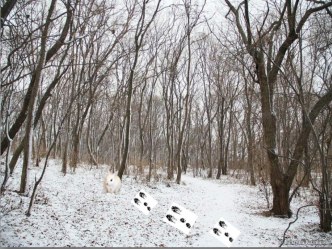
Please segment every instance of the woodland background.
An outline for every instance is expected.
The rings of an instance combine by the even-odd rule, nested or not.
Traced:
[[[74,173],[81,163],[88,163],[93,168],[105,163],[122,177],[129,165],[133,165],[135,175],[144,176],[149,181],[160,176],[180,183],[182,174],[189,172],[196,176],[219,179],[223,175],[231,174],[240,178],[248,185],[262,184],[272,191],[271,215],[291,217],[290,203],[300,187],[313,188],[317,195],[316,204],[319,209],[321,230],[331,231],[331,216],[332,194],[331,186],[332,152],[332,2],[308,0],[270,1],[204,1],[184,0],[180,1],[142,0],[111,1],[101,0],[58,0],[42,1],[1,0],[1,18],[1,196],[6,194],[8,180],[16,169],[17,161],[22,158],[19,193],[27,195],[27,180],[31,166],[46,167],[49,158],[62,159],[62,174]],[[34,184],[33,198],[44,175]],[[40,164],[42,158],[46,158],[45,163]]]

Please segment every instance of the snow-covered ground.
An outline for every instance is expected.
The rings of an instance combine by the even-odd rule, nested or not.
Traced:
[[[263,212],[267,210],[265,197],[258,187],[253,187],[242,184],[237,180],[228,176],[218,180],[195,178],[188,175],[183,176],[183,184],[179,185],[172,183],[168,187],[165,181],[154,182],[150,184],[135,180],[130,176],[124,176],[121,192],[117,195],[103,193],[102,184],[102,179],[106,171],[106,167],[90,170],[88,166],[78,168],[77,173],[64,176],[59,172],[61,167],[59,161],[51,161],[39,190],[30,218],[24,214],[28,206],[29,198],[17,195],[13,190],[18,189],[18,180],[11,180],[8,191],[1,197],[0,212],[1,223],[0,234],[0,247],[15,246],[128,246],[160,247],[183,246],[206,246],[220,247],[225,246],[208,233],[221,216],[240,230],[241,234],[234,243],[234,247],[251,246],[278,246],[289,223],[295,219],[295,215],[290,219],[284,219],[264,216]],[[319,222],[317,208],[309,207],[301,210],[298,221],[292,225],[286,236],[285,246],[332,246],[332,233],[320,233],[319,228]],[[194,212],[198,217],[188,236],[162,221],[164,216],[173,201]],[[148,217],[143,214],[131,204],[131,200],[142,188],[159,202]],[[293,212],[302,205],[308,204],[308,196],[303,193],[292,202]],[[34,181],[35,176],[39,176],[41,168],[31,168],[30,173],[30,180]],[[20,169],[18,167],[14,178],[18,178]]]

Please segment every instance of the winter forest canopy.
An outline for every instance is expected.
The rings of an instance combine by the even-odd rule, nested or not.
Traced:
[[[9,190],[8,182],[14,172],[20,170],[18,193],[26,194],[30,184],[37,187],[29,192],[33,200],[39,182],[29,180],[30,167],[46,167],[49,158],[61,159],[62,166],[58,169],[64,174],[73,173],[84,163],[96,168],[104,164],[121,177],[129,173],[153,181],[159,177],[181,184],[182,174],[218,179],[223,175],[237,176],[245,184],[255,185],[262,184],[271,191],[270,215],[291,217],[295,210],[291,210],[290,204],[299,189],[306,187],[315,190],[321,230],[331,232],[332,175],[332,2],[308,0],[268,1],[252,0],[236,1],[182,0],[172,1],[150,0],[82,0],[78,1],[70,0],[1,0],[1,196]]]

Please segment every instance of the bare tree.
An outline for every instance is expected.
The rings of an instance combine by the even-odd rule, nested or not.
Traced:
[[[149,0],[144,0],[141,7],[139,19],[137,23],[135,32],[134,41],[134,57],[132,63],[130,67],[130,73],[128,78],[127,87],[128,87],[127,92],[127,98],[125,118],[126,120],[125,133],[124,146],[124,150],[122,156],[120,167],[117,175],[121,178],[124,172],[126,166],[129,148],[130,135],[131,119],[131,107],[134,84],[134,75],[135,71],[138,61],[139,54],[144,41],[145,36],[156,16],[159,11],[160,4],[161,0],[158,0],[155,7],[149,20],[146,20],[147,8]]]
[[[291,185],[296,174],[299,161],[301,157],[311,129],[305,121],[303,128],[297,141],[295,149],[292,155],[293,160],[290,163],[288,169],[284,171],[279,161],[279,156],[276,150],[277,146],[276,140],[277,128],[277,121],[274,110],[274,96],[276,84],[280,70],[286,53],[298,38],[298,34],[303,28],[310,16],[331,6],[332,2],[310,2],[305,12],[302,13],[299,8],[299,1],[282,3],[281,10],[275,20],[269,22],[270,26],[265,20],[270,17],[268,10],[260,27],[254,28],[249,15],[249,5],[247,0],[243,1],[237,9],[230,1],[225,0],[234,18],[233,20],[241,37],[242,41],[256,66],[256,80],[260,87],[262,118],[264,136],[264,140],[270,165],[270,177],[273,194],[273,204],[272,211],[275,215],[284,216],[291,216],[289,200],[289,193]],[[312,124],[323,107],[331,101],[329,93],[323,96],[320,99],[312,109],[309,116]],[[277,42],[278,36],[278,32],[283,24],[286,26],[285,35],[281,37],[282,41],[279,45]],[[274,46],[279,46],[275,49],[272,49]],[[267,4],[267,8],[271,7]]]
[[[14,138],[22,126],[27,116],[28,110],[29,102],[31,98],[31,94],[35,81],[38,71],[37,72],[38,66],[32,73],[31,71],[31,80],[26,93],[24,99],[21,110],[17,116],[9,131],[10,138]],[[68,34],[69,28],[72,21],[73,12],[73,8],[70,4],[70,0],[66,4],[67,15],[66,20],[61,33],[58,39],[48,50],[46,53],[44,63],[41,67],[42,69],[46,63],[50,61],[65,44],[65,40]],[[29,32],[24,40],[15,47],[13,49],[8,55],[8,62],[6,66],[1,69],[1,71],[8,71],[9,75],[13,72],[7,68],[12,65],[12,58],[15,54],[19,52],[24,54],[24,51],[26,44],[30,44],[29,41],[34,39],[33,35],[39,31],[40,27],[38,27],[33,30],[28,30]],[[46,101],[50,96],[51,92],[59,81],[61,77],[56,77],[45,93],[41,102],[41,106],[36,113],[37,121],[40,117],[41,113]],[[1,141],[1,155],[5,152],[8,146],[8,141],[6,137]],[[18,80],[19,80],[27,75],[19,76],[13,81],[9,84],[14,84]],[[30,18],[31,18],[28,14],[24,15]],[[54,18],[53,22],[58,18]],[[20,66],[20,63],[16,64]]]

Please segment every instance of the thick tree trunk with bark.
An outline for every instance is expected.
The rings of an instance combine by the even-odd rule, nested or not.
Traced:
[[[332,207],[332,202],[331,200],[332,198],[324,195],[322,192],[319,197],[319,208],[320,224],[320,228],[325,232],[330,232],[331,230],[332,217],[330,208],[327,207]]]

